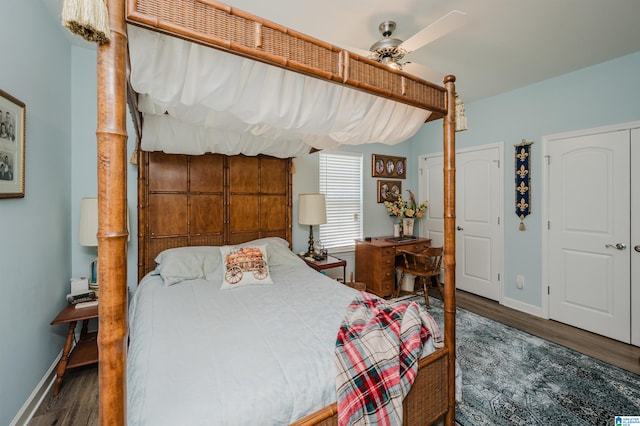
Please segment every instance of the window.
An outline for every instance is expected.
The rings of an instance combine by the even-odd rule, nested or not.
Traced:
[[[327,215],[327,223],[320,226],[320,239],[326,248],[330,249],[352,247],[356,244],[354,240],[362,237],[362,154],[345,152],[320,152],[319,157],[319,192],[325,194]]]

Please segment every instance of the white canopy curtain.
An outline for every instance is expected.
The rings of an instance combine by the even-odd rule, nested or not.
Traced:
[[[318,149],[334,149],[344,144],[352,145],[376,142],[393,145],[412,137],[430,115],[428,111],[286,70],[130,25],[128,33],[131,66],[130,81],[133,89],[138,95],[138,109],[144,115],[141,145],[142,150],[196,155],[211,152],[229,155],[241,154],[250,155],[264,154],[280,157],[293,157],[307,154],[311,147]]]

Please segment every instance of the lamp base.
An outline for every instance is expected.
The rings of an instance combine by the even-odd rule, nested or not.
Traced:
[[[308,250],[306,254],[304,255],[307,257],[313,257],[314,255],[314,248],[313,229],[313,225],[309,225],[309,233],[308,246]]]

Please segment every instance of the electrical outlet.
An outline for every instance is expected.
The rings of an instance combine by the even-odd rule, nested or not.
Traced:
[[[523,275],[517,275],[516,278],[516,287],[519,289],[523,289],[525,284],[525,280]]]

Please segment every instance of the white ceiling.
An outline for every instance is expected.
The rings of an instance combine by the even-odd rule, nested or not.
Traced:
[[[227,4],[340,47],[366,49],[381,37],[378,31],[379,22],[392,19],[398,26],[392,37],[404,40],[452,10],[456,9],[468,13],[468,22],[462,27],[411,53],[406,59],[446,74],[454,74],[457,78],[457,91],[467,103],[632,53],[640,50],[640,0],[341,0],[227,0]],[[41,0],[49,9],[59,23],[62,0]],[[63,29],[73,41],[86,46],[82,40]]]

